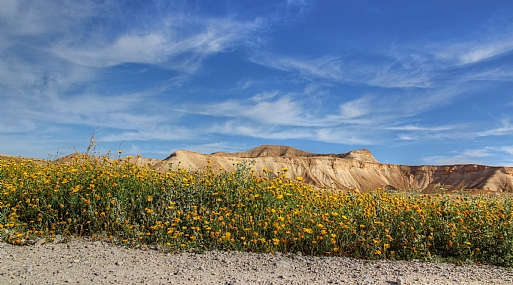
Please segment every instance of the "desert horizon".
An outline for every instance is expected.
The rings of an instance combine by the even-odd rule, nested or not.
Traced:
[[[263,0],[259,1],[105,0],[72,1],[0,0],[0,284],[101,284],[366,284],[370,285],[455,284],[513,284],[513,49],[513,1],[349,1]]]
[[[140,156],[129,156],[131,163],[148,166],[152,169],[163,172],[179,167],[194,171],[199,171],[209,166],[217,169],[234,170],[239,162],[244,161],[249,162],[256,172],[260,172],[268,170],[279,171],[286,168],[288,178],[294,179],[301,176],[305,182],[317,187],[323,188],[327,187],[345,190],[359,189],[368,191],[378,188],[389,190],[403,190],[418,191],[422,193],[435,193],[451,191],[464,191],[468,193],[492,193],[513,192],[513,167],[490,166],[473,164],[406,166],[408,165],[383,164],[376,160],[370,151],[366,149],[361,149],[339,154],[325,154],[311,153],[288,146],[272,145],[263,145],[244,152],[216,152],[205,154],[184,150],[178,150],[163,159],[147,158]],[[76,152],[69,155],[55,158],[56,162],[68,162],[81,153]],[[0,159],[25,159],[11,155],[4,156],[0,155]],[[111,158],[124,157],[120,153],[111,154]]]

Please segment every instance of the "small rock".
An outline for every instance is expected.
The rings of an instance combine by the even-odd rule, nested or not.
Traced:
[[[38,238],[35,243],[34,245],[37,247],[38,247],[44,244],[46,241],[44,238]]]
[[[404,279],[401,277],[397,277],[396,282],[397,285],[405,285]]]
[[[281,268],[289,267],[290,265],[287,261],[281,260],[276,262],[273,264],[277,267],[283,267]]]
[[[58,243],[62,241],[62,235],[58,234],[55,236],[55,240],[53,242],[54,244]]]

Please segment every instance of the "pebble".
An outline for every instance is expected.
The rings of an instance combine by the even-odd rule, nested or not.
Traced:
[[[137,249],[130,249],[97,241],[73,240],[67,243],[44,243],[25,246],[12,246],[0,242],[1,256],[9,258],[0,258],[0,284],[62,284],[66,283],[99,284],[260,284],[356,284],[368,285],[457,284],[479,285],[484,284],[513,285],[513,270],[506,268],[482,265],[462,266],[440,263],[429,263],[418,261],[367,261],[342,257],[315,257],[298,254],[266,254],[214,251],[199,254],[189,253],[173,254],[160,252],[158,247],[148,246]]]

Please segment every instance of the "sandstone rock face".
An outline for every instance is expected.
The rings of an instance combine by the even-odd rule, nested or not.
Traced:
[[[420,166],[410,166],[390,164],[382,164],[374,158],[369,150],[362,149],[340,154],[317,154],[307,152],[286,146],[264,145],[245,152],[203,154],[179,149],[164,160],[140,157],[133,157],[128,161],[141,165],[148,165],[153,169],[162,172],[179,167],[194,171],[210,166],[215,170],[223,169],[229,171],[234,171],[237,163],[245,161],[249,162],[256,173],[260,173],[265,169],[274,171],[275,175],[284,168],[287,168],[287,176],[294,180],[299,176],[303,177],[304,181],[320,188],[334,188],[346,190],[354,189],[369,190],[380,188],[387,190],[411,190],[426,193],[442,192],[448,190],[463,190],[486,193],[513,192],[513,167],[496,167],[472,164],[468,165]],[[56,160],[56,162],[65,163],[72,161],[80,154],[74,153]],[[7,160],[22,160],[27,158],[5,155],[0,155],[0,159]],[[33,160],[37,163],[44,163],[44,160]]]
[[[265,169],[277,172],[287,167],[287,177],[294,179],[299,176],[303,177],[305,182],[321,188],[326,187],[342,189],[350,189],[371,190],[377,188],[389,190],[413,190],[425,193],[439,192],[444,190],[468,190],[491,193],[496,192],[513,192],[513,168],[478,165],[419,166],[409,166],[379,163],[368,150],[363,149],[341,154],[318,154],[310,153],[287,146],[278,146],[264,145],[246,152],[202,154],[183,150],[176,151],[163,161],[154,164],[152,168],[162,171],[179,167],[194,171],[205,167],[209,165],[216,169],[222,168],[229,171],[233,171],[237,162],[247,161],[252,163],[252,168],[258,173]]]

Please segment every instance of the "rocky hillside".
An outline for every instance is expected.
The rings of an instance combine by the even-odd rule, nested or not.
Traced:
[[[143,165],[149,165],[154,169],[162,172],[179,167],[193,171],[204,168],[209,165],[215,169],[235,170],[235,163],[246,161],[251,162],[254,170],[258,173],[265,169],[277,171],[287,168],[288,177],[294,179],[299,176],[303,177],[304,181],[320,188],[331,187],[346,190],[350,189],[371,190],[377,188],[389,190],[413,190],[425,193],[441,192],[441,188],[448,190],[463,190],[488,193],[513,192],[513,167],[496,167],[472,164],[468,165],[420,166],[409,166],[390,164],[381,164],[375,159],[369,150],[362,149],[340,154],[320,154],[310,153],[287,146],[264,145],[245,152],[231,153],[218,152],[211,154],[204,154],[183,150],[178,150],[165,159],[161,160],[150,158],[136,157],[130,158],[131,162]],[[78,154],[72,154],[56,160],[64,163],[73,159]],[[12,159],[19,160],[24,158],[14,156],[0,155],[0,159],[8,160]]]
[[[286,146],[278,146],[264,145],[245,152],[203,154],[182,150],[176,151],[163,161],[153,164],[153,168],[164,171],[169,167],[173,168],[180,167],[192,170],[203,168],[210,164],[214,169],[222,168],[230,171],[234,169],[234,164],[243,161],[250,161],[254,170],[258,172],[267,169],[278,171],[284,168],[288,169],[288,176],[294,179],[298,176],[302,176],[306,182],[319,187],[333,187],[341,189],[355,189],[368,190],[380,187],[387,190],[401,189],[421,191],[425,193],[440,191],[440,186],[448,190],[469,190],[481,192],[513,192],[513,167],[495,167],[480,165],[414,166],[409,166],[379,163],[368,150],[363,149],[341,154],[314,154]]]

